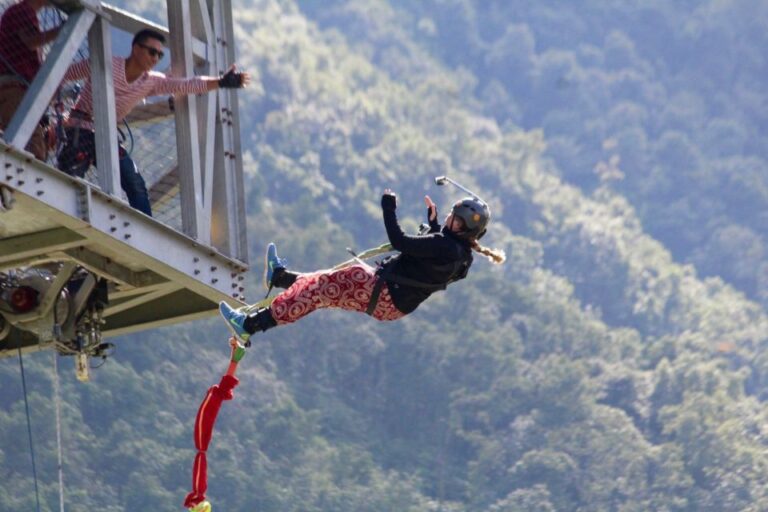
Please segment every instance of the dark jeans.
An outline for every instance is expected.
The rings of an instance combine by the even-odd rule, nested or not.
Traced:
[[[95,141],[93,131],[79,128],[67,128],[65,132],[66,142],[58,158],[59,169],[70,175],[83,178],[91,164],[96,165],[95,152]],[[130,156],[123,146],[119,144],[119,163],[121,188],[125,191],[130,205],[134,208],[152,217],[152,215],[147,188],[144,180]]]

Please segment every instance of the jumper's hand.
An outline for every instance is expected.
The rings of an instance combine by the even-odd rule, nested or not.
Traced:
[[[397,206],[397,202],[396,195],[390,188],[386,188],[383,193],[381,201],[381,205],[384,210],[395,210]]]
[[[437,218],[437,206],[429,196],[425,194],[424,200],[427,207],[427,216],[430,223],[435,221]]]

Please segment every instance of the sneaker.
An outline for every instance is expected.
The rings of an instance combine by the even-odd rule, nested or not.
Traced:
[[[273,279],[277,270],[286,268],[286,260],[282,259],[277,256],[276,247],[275,243],[269,243],[266,250],[265,256],[264,285],[267,290],[271,291],[273,284]]]
[[[250,335],[244,328],[243,324],[247,317],[247,315],[238,309],[234,309],[225,302],[221,301],[219,305],[219,311],[221,315],[225,320],[235,336],[247,344],[249,339]]]

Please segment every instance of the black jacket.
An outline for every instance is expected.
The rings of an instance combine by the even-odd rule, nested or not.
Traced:
[[[414,310],[434,292],[444,288],[449,283],[465,277],[473,261],[470,243],[458,237],[446,227],[441,228],[435,221],[430,223],[430,233],[423,235],[410,236],[404,234],[398,222],[395,209],[384,200],[382,206],[385,226],[390,243],[400,254],[389,258],[383,262],[378,274],[384,277],[394,304],[397,309],[406,314]]]

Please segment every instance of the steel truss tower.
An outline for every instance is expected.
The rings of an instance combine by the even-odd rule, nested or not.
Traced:
[[[118,137],[112,71],[112,35],[117,29],[131,34],[145,27],[167,34],[172,71],[176,76],[220,75],[235,61],[231,5],[229,0],[167,0],[168,28],[96,0],[55,0],[67,12],[66,20],[8,128],[0,136],[0,181],[5,209],[0,215],[0,356],[53,347],[65,352],[99,356],[104,338],[197,318],[213,313],[220,299],[238,303],[243,299],[243,275],[248,269],[237,90],[223,89],[196,97],[176,98],[172,110],[163,102],[148,103],[131,114],[141,123],[162,122],[175,136],[169,166],[162,171],[166,191],[154,197],[158,202],[174,195],[179,221],[175,226],[133,210],[121,196],[117,148],[114,142]],[[63,75],[85,44],[91,64],[98,169],[90,180],[71,177],[23,150],[60,86]],[[28,291],[34,306],[30,311],[20,311],[16,300]]]

